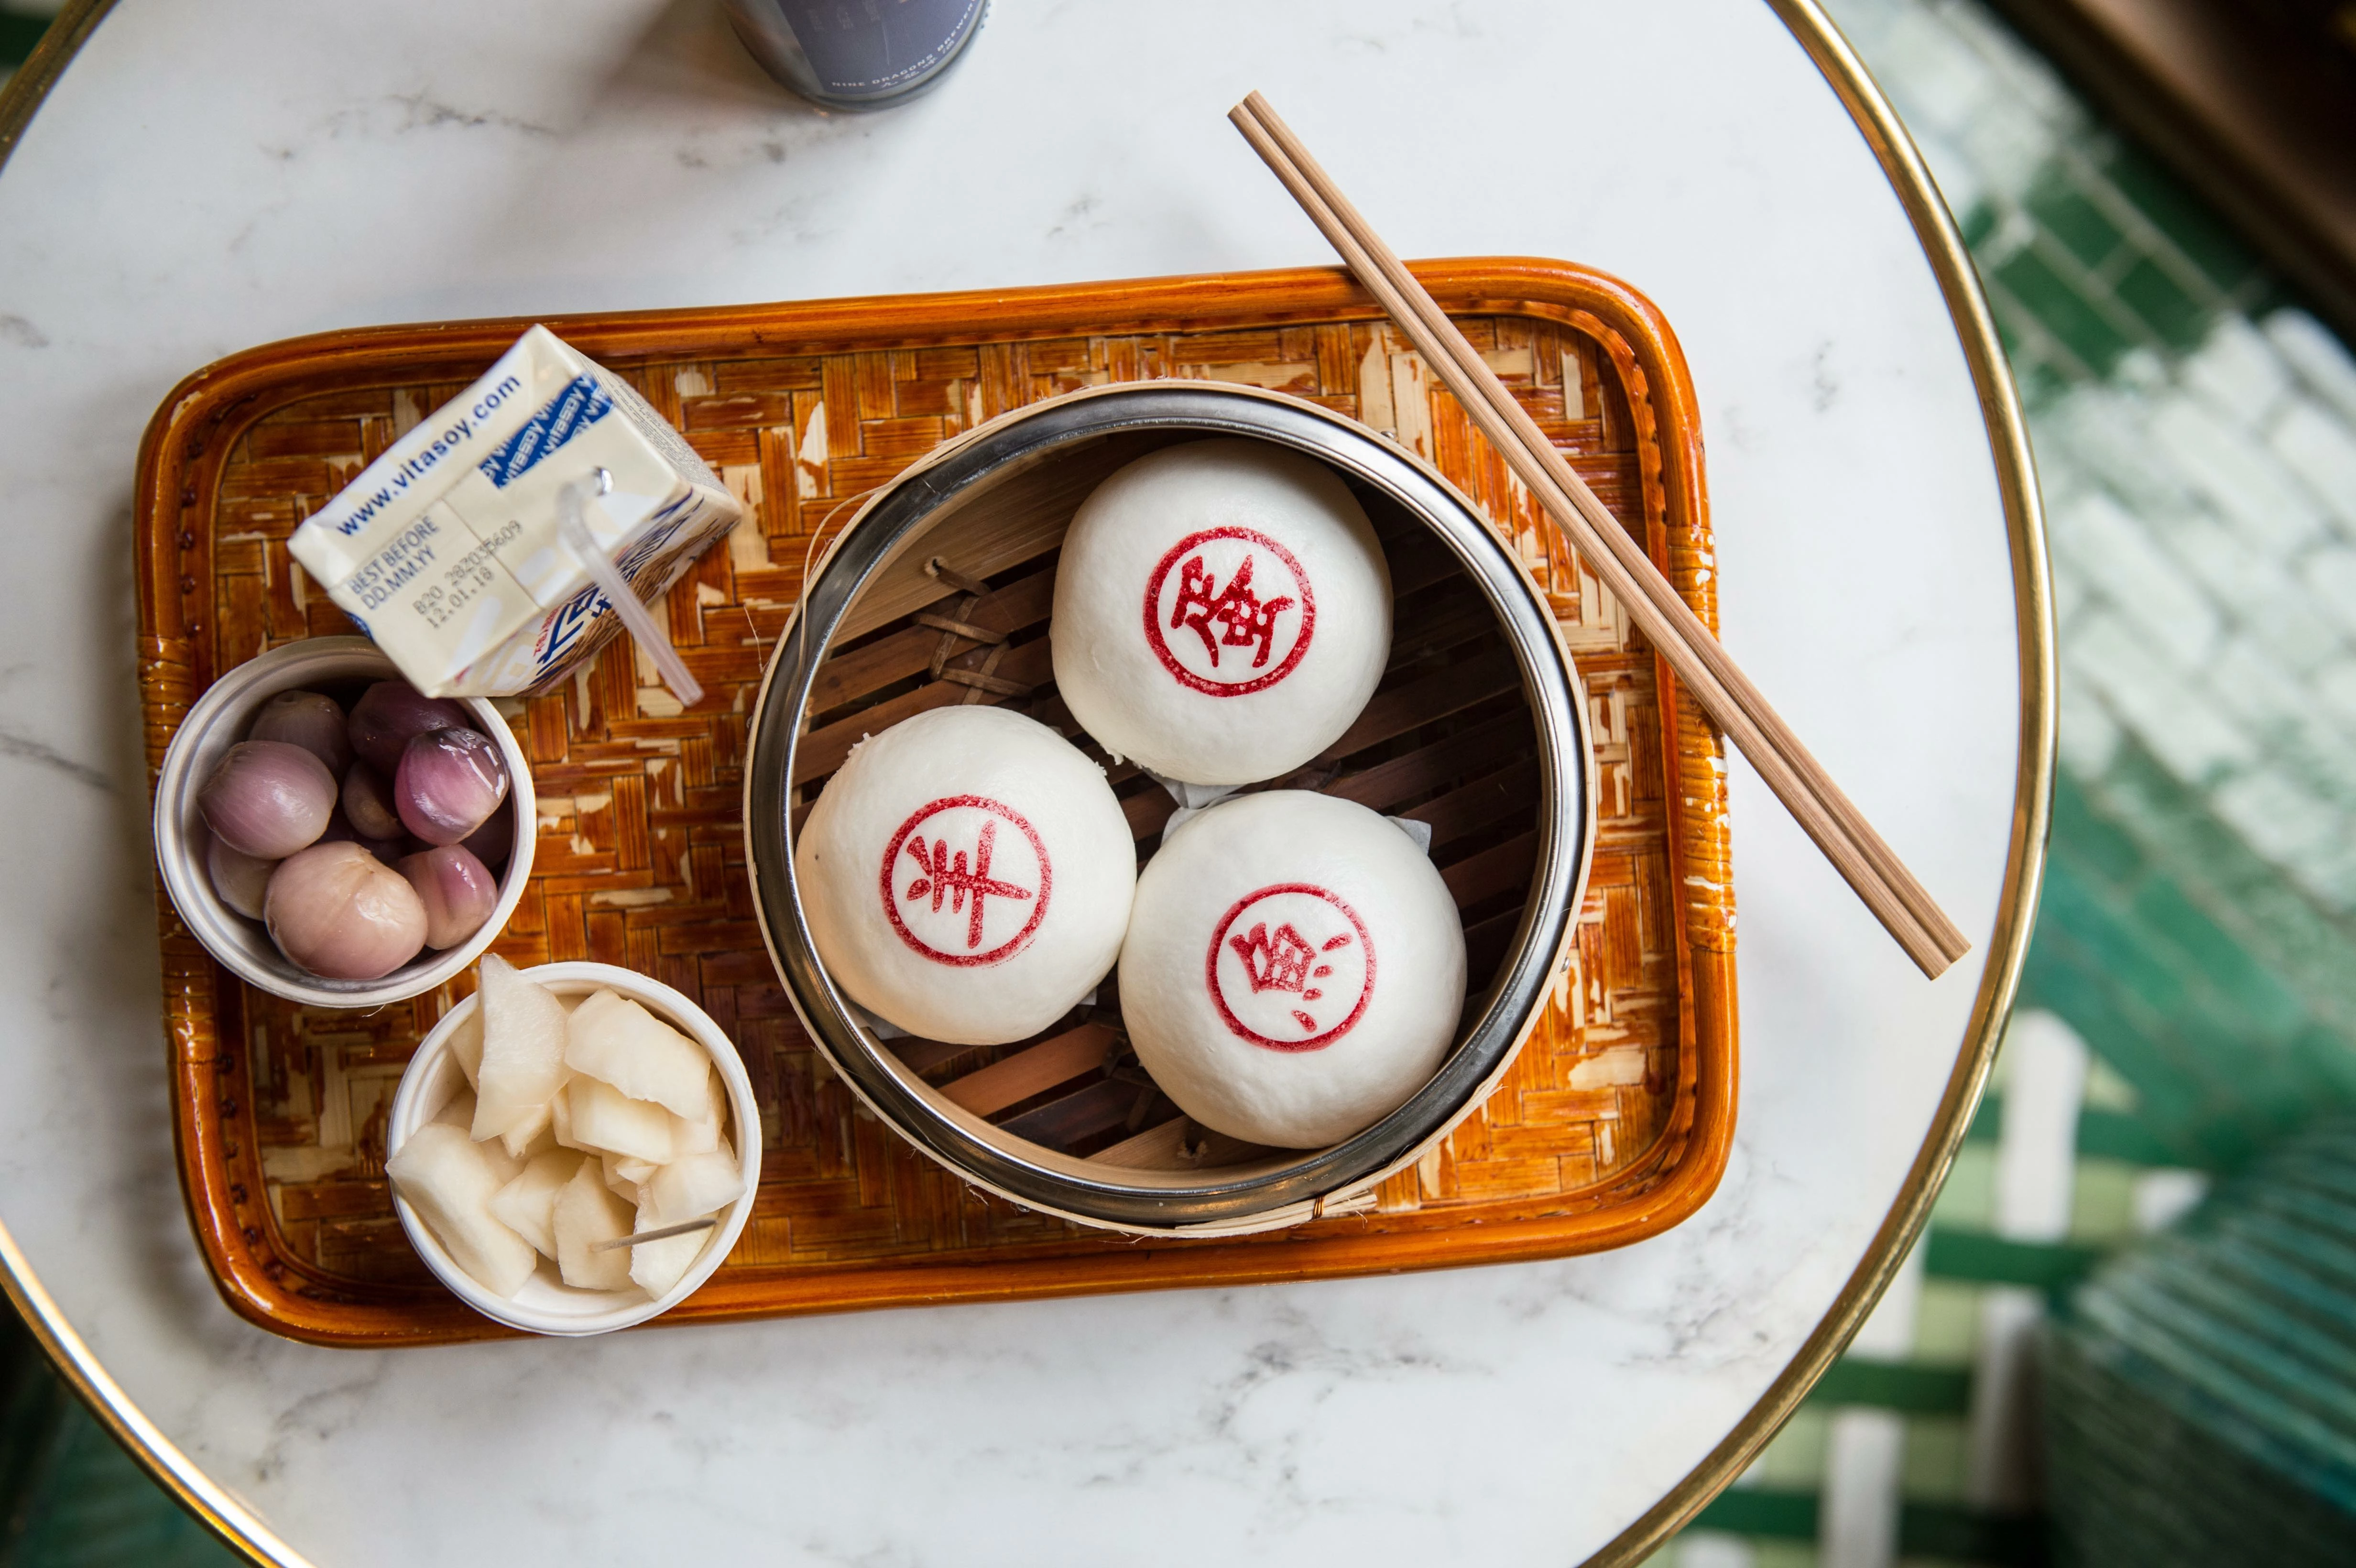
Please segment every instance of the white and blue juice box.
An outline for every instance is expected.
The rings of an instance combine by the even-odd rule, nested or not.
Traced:
[[[620,629],[620,619],[558,535],[558,495],[567,485],[588,480],[584,518],[594,538],[644,601],[657,603],[706,548],[736,527],[743,509],[707,465],[632,386],[535,325],[481,378],[402,435],[332,500],[297,527],[289,545],[295,560],[428,697],[498,697],[547,688]]]

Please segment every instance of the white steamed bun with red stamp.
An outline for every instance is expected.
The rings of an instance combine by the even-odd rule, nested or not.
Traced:
[[[1123,1016],[1141,1064],[1180,1109],[1206,1127],[1250,1142],[1290,1149],[1338,1144],[1394,1111],[1431,1078],[1449,1049],[1464,1003],[1466,960],[1462,923],[1445,883],[1426,855],[1397,825],[1354,803],[1304,791],[1271,791],[1233,798],[1190,819],[1167,839],[1141,873],[1119,970]]]
[[[962,1044],[1005,1043],[1040,1031],[1080,1001],[1110,970],[1128,923],[1136,880],[1134,838],[1101,769],[1048,727],[993,706],[957,706],[923,712],[862,741],[826,785],[795,844],[796,876],[813,942],[832,979],[862,1008],[919,1037]]]
[[[1081,725],[1110,752],[1174,780],[1233,785],[1277,776],[1310,760],[1344,733],[1374,692],[1388,657],[1392,598],[1385,557],[1364,510],[1333,469],[1269,442],[1218,438],[1164,448],[1132,462],[1103,481],[1076,511],[1059,560],[1050,629],[1057,690]]]

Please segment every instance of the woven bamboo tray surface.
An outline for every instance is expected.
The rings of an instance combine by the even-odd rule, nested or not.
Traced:
[[[1034,290],[562,319],[550,326],[637,384],[746,503],[749,519],[669,595],[669,633],[709,695],[687,713],[624,644],[546,693],[503,705],[532,759],[540,811],[532,883],[495,949],[519,965],[582,958],[630,965],[693,996],[739,1044],[763,1110],[765,1157],[755,1216],[715,1279],[665,1321],[1336,1275],[1585,1252],[1649,1235],[1691,1213],[1717,1183],[1730,1139],[1735,1062],[1733,928],[1721,755],[1707,723],[1422,364],[1342,275],[1318,270]],[[937,444],[1008,410],[1085,386],[1166,376],[1242,382],[1293,393],[1364,421],[1433,464],[1490,518],[1545,592],[1586,684],[1598,763],[1596,858],[1571,955],[1525,1050],[1494,1094],[1442,1142],[1348,1212],[1258,1238],[1142,1243],[1088,1231],[978,1194],[869,1116],[809,1045],[761,944],[744,871],[741,806],[746,714],[809,561],[869,493]],[[233,983],[159,901],[178,1152],[197,1236],[230,1305],[276,1332],[334,1344],[433,1343],[501,1334],[433,1283],[400,1232],[382,1172],[384,1116],[413,1047],[472,980],[369,1014],[306,1009]],[[138,517],[143,700],[151,771],[190,703],[218,673],[279,644],[349,626],[285,552],[290,532],[398,435],[480,373],[524,322],[342,333],[255,349],[198,373],[159,409],[142,452]],[[1691,388],[1666,323],[1625,284],[1558,261],[1430,262],[1417,271],[1553,440],[1714,625],[1715,581]],[[1050,1132],[1085,1125],[1083,1154],[1179,1122],[1103,1115],[1122,1064],[1087,1025],[1027,1051],[935,1055],[928,1077]],[[931,638],[916,701],[1024,701],[1045,677],[1044,640],[1022,640],[1025,572],[995,573],[990,598],[948,597],[934,613],[1015,634],[1005,645]],[[1472,915],[1512,892],[1516,838],[1440,833],[1434,857]],[[1150,848],[1168,803],[1141,780],[1122,783],[1132,822]],[[1489,782],[1506,795],[1527,788],[1509,759]],[[1396,661],[1377,705],[1419,673]],[[1061,1075],[1026,1079],[1021,1058]]]

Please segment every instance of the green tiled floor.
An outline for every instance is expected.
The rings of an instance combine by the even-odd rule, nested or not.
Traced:
[[[2104,1265],[2057,1316],[2048,1339],[2049,1445],[2058,1541],[2076,1562],[2135,1563],[2136,1568],[2343,1568],[2356,1552],[2356,1117],[2323,1119],[2265,1154],[2180,1228]]]
[[[2254,255],[2150,160],[2104,129],[2048,69],[1970,0],[1836,0],[1832,7],[1910,123],[1972,242],[2024,392],[2051,527],[2062,652],[2063,763],[2048,882],[2026,992],[2066,1017],[2139,1094],[2141,1116],[2181,1157],[2229,1168],[2322,1106],[2356,1101],[2356,358],[2284,294]]]

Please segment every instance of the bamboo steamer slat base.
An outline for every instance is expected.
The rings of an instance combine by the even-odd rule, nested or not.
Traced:
[[[553,330],[637,383],[748,504],[752,518],[670,595],[669,631],[712,696],[682,714],[648,667],[616,648],[552,692],[506,705],[533,762],[541,813],[532,886],[495,949],[522,965],[573,957],[626,964],[694,996],[739,1042],[763,1106],[766,1151],[755,1216],[713,1282],[663,1321],[1305,1278],[1563,1255],[1640,1240],[1689,1215],[1717,1184],[1731,1136],[1736,1036],[1730,885],[1720,752],[1707,725],[1445,394],[1346,278],[1321,270],[1001,292],[550,320]],[[744,713],[819,535],[838,529],[866,493],[940,442],[1007,410],[1082,386],[1167,376],[1239,381],[1292,392],[1363,421],[1431,461],[1486,513],[1545,589],[1587,685],[1599,763],[1597,855],[1569,964],[1528,1044],[1487,1104],[1354,1211],[1256,1238],[1137,1243],[1017,1210],[958,1182],[860,1110],[804,1039],[760,943],[744,876],[740,814]],[[382,1119],[408,1053],[469,982],[369,1015],[305,1010],[233,984],[164,904],[162,951],[180,1167],[198,1240],[230,1304],[257,1324],[310,1342],[383,1347],[500,1335],[430,1280],[400,1233],[382,1176]],[[276,643],[348,628],[285,553],[287,534],[399,433],[478,373],[527,324],[498,322],[345,333],[260,347],[199,372],[162,405],[142,450],[137,514],[143,698],[151,770],[189,703],[218,673]],[[1625,284],[1558,261],[1472,261],[1422,264],[1418,273],[1703,617],[1715,624],[1714,577],[1692,389],[1667,324]],[[1042,1092],[1012,1072],[943,1061],[969,1096],[1015,1107]],[[1172,1120],[1097,1156],[1162,1164],[1184,1127]]]

